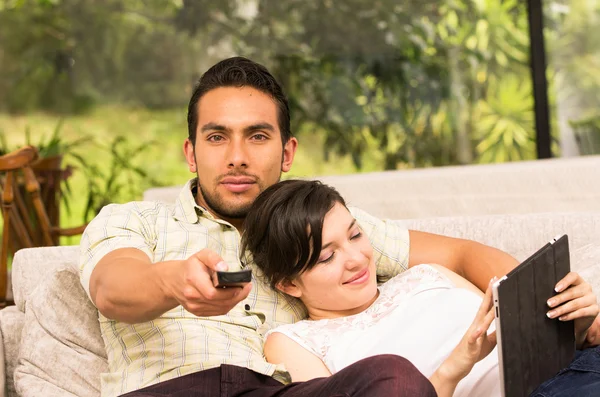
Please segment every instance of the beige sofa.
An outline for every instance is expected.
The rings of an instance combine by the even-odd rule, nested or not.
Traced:
[[[351,204],[358,205],[381,217],[397,219],[410,228],[474,239],[503,249],[522,260],[555,235],[566,232],[570,237],[572,267],[592,283],[596,291],[600,290],[600,156],[583,158],[482,166],[453,167],[322,178],[339,189]],[[89,302],[79,282],[77,247],[51,247],[22,250],[15,257],[12,276],[16,306],[0,310],[0,370],[6,375],[0,378],[0,396],[98,396],[100,387],[99,374],[106,369],[106,357],[94,307]],[[149,190],[144,198],[173,201],[179,188]]]

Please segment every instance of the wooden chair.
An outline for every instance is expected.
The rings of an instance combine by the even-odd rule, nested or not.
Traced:
[[[0,256],[0,308],[6,305],[8,262],[8,258],[21,248],[56,245],[59,236],[74,236],[83,233],[86,225],[73,228],[64,229],[56,225],[52,225],[45,206],[40,194],[40,184],[31,166],[38,158],[38,151],[33,146],[27,146],[0,157],[0,185],[2,192],[2,205],[3,225],[2,242]]]

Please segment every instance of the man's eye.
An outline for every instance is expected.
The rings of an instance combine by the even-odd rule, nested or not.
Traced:
[[[219,142],[223,140],[224,138],[222,136],[218,135],[213,135],[209,137],[208,136],[208,141],[215,142]]]
[[[253,140],[257,140],[262,141],[267,139],[267,136],[263,134],[255,134],[257,135],[253,135],[252,138]]]

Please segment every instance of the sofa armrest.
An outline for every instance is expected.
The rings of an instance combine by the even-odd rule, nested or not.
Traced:
[[[1,352],[0,357],[0,397],[16,397],[17,395],[15,388],[13,376],[18,360],[18,356],[20,348],[21,335],[25,320],[25,315],[16,306],[10,306],[0,310],[0,348]]]

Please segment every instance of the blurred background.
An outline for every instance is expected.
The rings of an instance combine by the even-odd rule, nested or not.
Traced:
[[[291,176],[312,176],[476,163],[536,160],[536,133],[527,2],[518,0],[170,0],[0,0],[0,148],[4,154],[28,143],[37,147],[42,158],[57,159],[61,172],[60,221],[62,226],[79,225],[91,219],[104,204],[140,199],[145,188],[183,184],[189,177],[181,146],[187,135],[186,107],[195,82],[206,69],[224,57],[243,55],[266,65],[283,84],[290,99],[293,131],[301,143]],[[600,154],[600,0],[542,0],[552,157]],[[76,243],[79,237],[71,237],[66,243]]]

